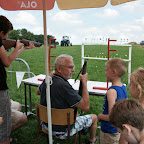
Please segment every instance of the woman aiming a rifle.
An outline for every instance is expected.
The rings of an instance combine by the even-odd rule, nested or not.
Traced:
[[[30,46],[24,47],[24,44],[19,41],[19,39],[16,43],[16,46],[13,52],[8,56],[2,42],[2,40],[7,39],[8,36],[11,31],[12,29],[13,31],[13,26],[11,22],[4,16],[0,15],[0,117],[3,117],[3,121],[1,125],[0,126],[0,144],[8,144],[10,143],[11,125],[11,113],[10,98],[8,92],[8,87],[6,81],[7,76],[6,73],[5,67],[9,67],[12,62],[26,49],[30,49],[34,47],[34,44],[30,42],[29,45]]]

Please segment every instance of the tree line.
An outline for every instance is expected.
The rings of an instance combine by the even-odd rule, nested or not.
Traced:
[[[39,43],[43,43],[44,45],[44,35],[40,34],[39,35],[35,35],[31,32],[30,32],[25,29],[17,29],[19,30],[15,30],[11,31],[11,32],[8,37],[10,39],[20,40],[25,39],[32,41],[39,42]],[[51,43],[53,45],[59,45],[59,42],[58,42],[54,40],[52,40]],[[50,37],[54,38],[55,37],[51,35],[47,35],[48,46],[49,44],[49,39]]]

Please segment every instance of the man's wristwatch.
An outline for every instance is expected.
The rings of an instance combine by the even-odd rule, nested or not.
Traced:
[[[0,47],[3,45],[1,37],[0,38]]]

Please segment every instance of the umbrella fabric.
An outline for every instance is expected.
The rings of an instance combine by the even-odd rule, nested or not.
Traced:
[[[111,0],[111,5],[117,5],[128,2],[133,1],[137,1],[135,0]]]
[[[59,9],[63,10],[74,9],[89,8],[95,8],[104,7],[108,2],[108,0],[56,0],[57,4],[59,8]],[[135,0],[111,0],[111,4],[113,5],[117,5],[128,2],[133,1]]]
[[[59,9],[64,10],[73,9],[90,8],[95,8],[104,7],[108,2],[108,0],[56,0],[58,5]],[[32,1],[28,0],[19,1],[15,0],[0,0],[0,7],[4,8],[3,9],[12,11],[15,10],[43,10],[43,1],[41,0],[36,0]],[[132,1],[136,1],[134,0],[111,0],[111,4],[113,5],[117,5],[128,2]],[[46,10],[51,10],[54,6],[55,0],[47,0],[46,3]]]
[[[18,10],[43,10],[43,0],[36,0],[32,1],[28,0],[24,0],[20,1],[16,0],[0,0],[0,7],[4,9],[5,10],[13,11]],[[55,0],[47,0],[46,3],[47,3],[46,6],[46,10],[51,10],[54,6]]]

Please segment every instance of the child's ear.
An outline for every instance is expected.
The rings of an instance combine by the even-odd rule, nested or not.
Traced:
[[[131,127],[127,124],[123,124],[122,126],[123,128],[127,133],[127,135],[130,135],[131,131]]]
[[[115,69],[112,70],[112,71],[114,75],[117,74],[117,70]]]

